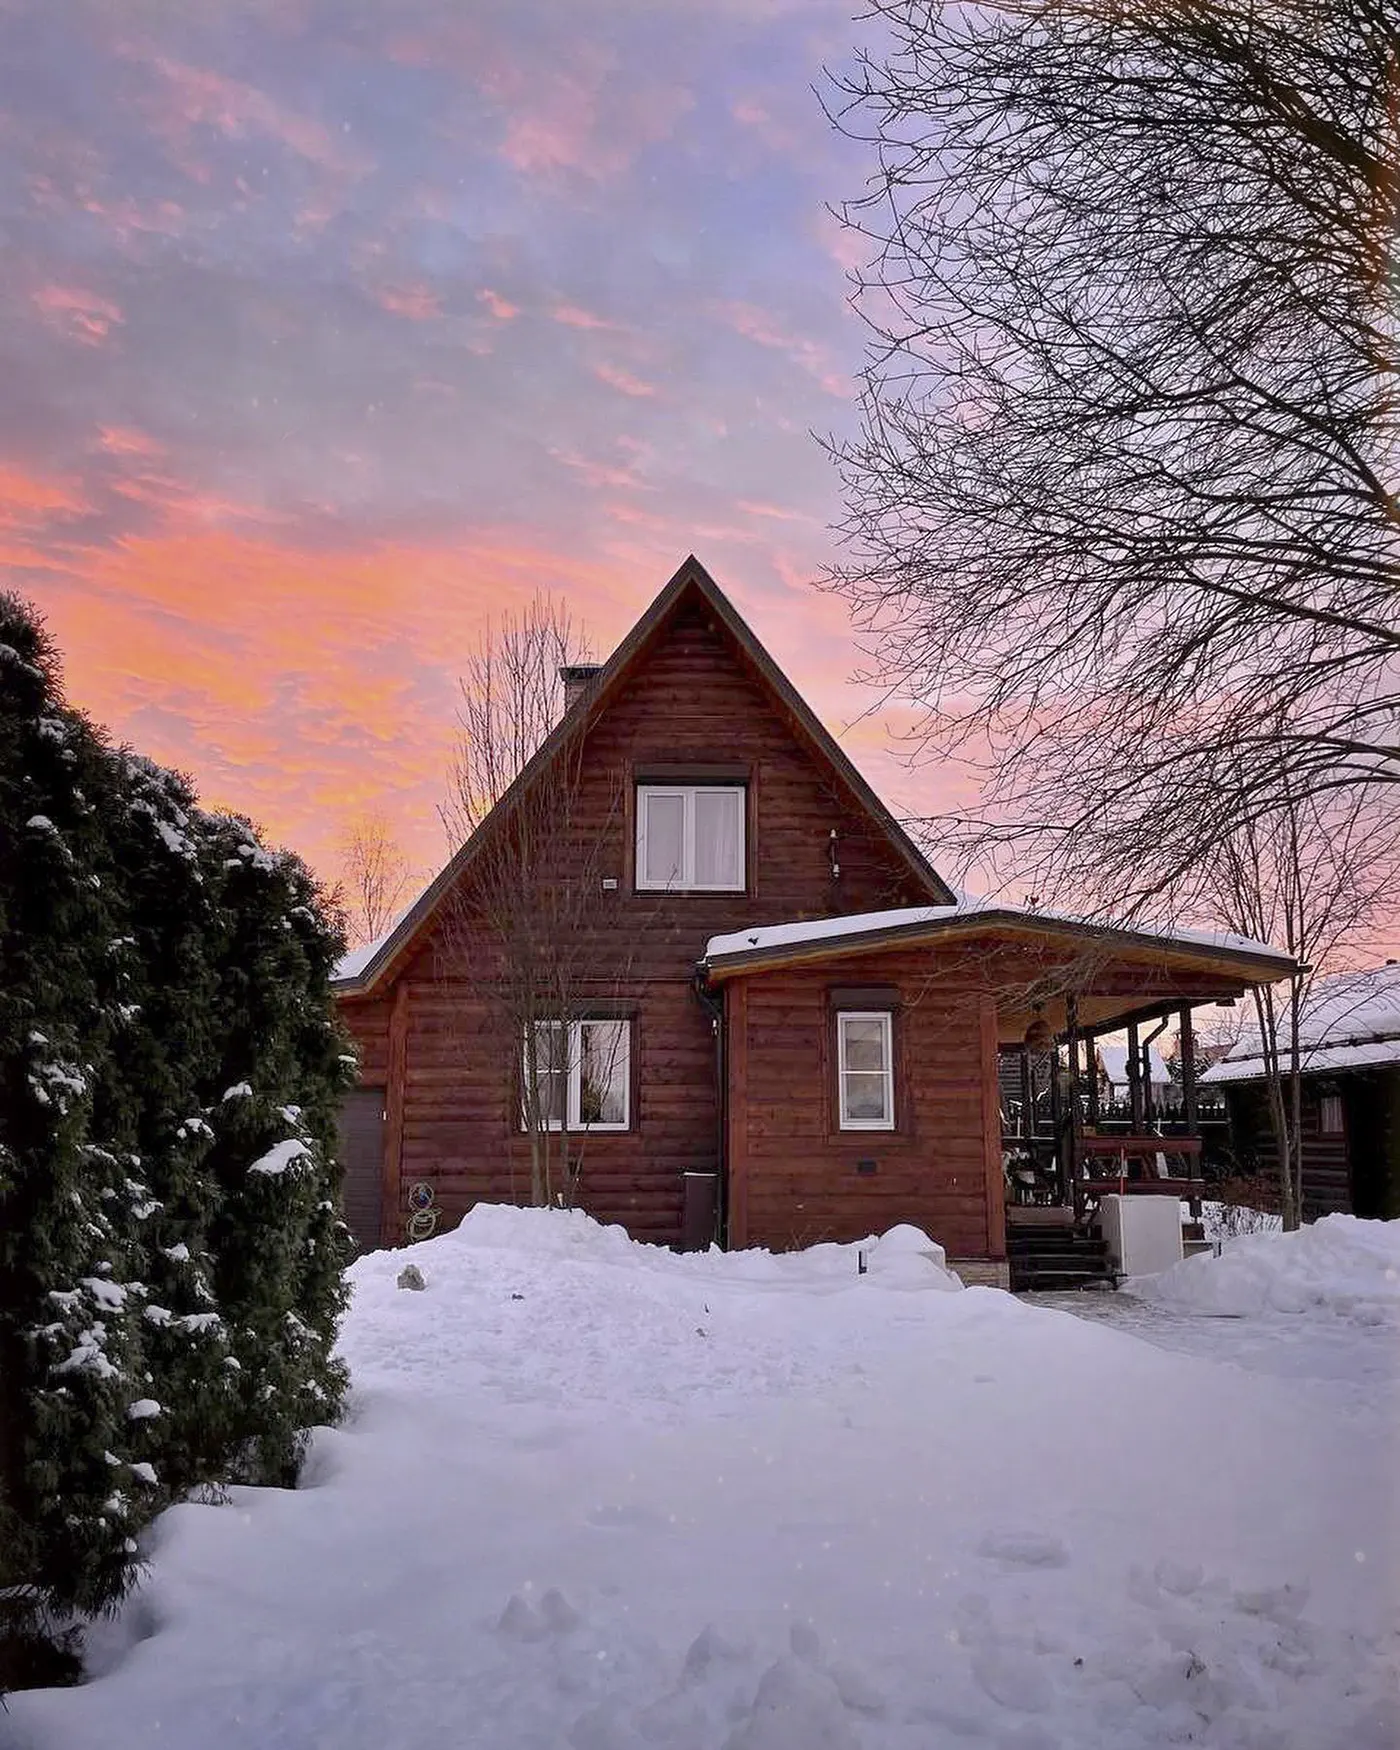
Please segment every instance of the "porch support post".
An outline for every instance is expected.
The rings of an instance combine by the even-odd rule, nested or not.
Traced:
[[[1141,1135],[1145,1127],[1145,1121],[1141,1072],[1141,1052],[1138,1027],[1135,1022],[1128,1025],[1128,1071],[1131,1120],[1134,1134]]]
[[[1183,1115],[1188,1136],[1198,1135],[1198,1105],[1192,1016],[1190,1004],[1183,1004],[1179,1013],[1179,1032],[1178,1045],[1182,1075]]]
[[[1021,1093],[1021,1135],[1028,1140],[1034,1135],[1034,1090],[1030,1052],[1029,1047],[1023,1043],[1018,1047]]]
[[[1068,1120],[1064,1157],[1064,1173],[1068,1202],[1074,1201],[1079,1159],[1078,1143],[1080,1130],[1079,1099],[1079,1040],[1077,998],[1071,995],[1066,997],[1066,1038],[1069,1073],[1068,1078]]]
[[[1085,1072],[1087,1079],[1086,1093],[1088,1118],[1091,1125],[1097,1130],[1100,1122],[1100,1104],[1094,1033],[1090,1031],[1084,1035]]]

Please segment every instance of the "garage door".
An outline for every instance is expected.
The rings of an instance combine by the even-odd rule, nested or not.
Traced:
[[[345,1100],[340,1114],[340,1159],[343,1170],[342,1203],[345,1220],[361,1249],[374,1249],[379,1245],[381,1228],[385,1090],[381,1088],[361,1088],[350,1091]]]

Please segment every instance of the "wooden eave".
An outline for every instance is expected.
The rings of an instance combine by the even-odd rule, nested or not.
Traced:
[[[827,962],[879,951],[948,943],[991,934],[1004,939],[1062,943],[1108,950],[1127,959],[1150,960],[1156,967],[1222,978],[1230,993],[1253,984],[1274,982],[1293,971],[1294,960],[1284,953],[1264,953],[1074,920],[1041,918],[1020,911],[985,909],[945,919],[925,920],[790,943],[780,943],[706,958],[699,967],[711,985],[788,966]]]
[[[390,982],[419,937],[495,831],[499,831],[519,801],[572,737],[586,735],[632,672],[636,664],[689,592],[698,596],[725,627],[813,750],[872,820],[934,904],[953,904],[956,898],[784,674],[698,559],[690,554],[604,664],[593,687],[568,710],[478,828],[426,888],[358,974],[332,984],[336,997],[349,1000],[374,993]]]

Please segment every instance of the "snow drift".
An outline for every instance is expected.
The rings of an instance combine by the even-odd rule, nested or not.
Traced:
[[[1235,1317],[1274,1313],[1324,1312],[1370,1325],[1400,1316],[1400,1223],[1368,1220],[1336,1213],[1292,1233],[1267,1232],[1244,1235],[1226,1242],[1220,1257],[1202,1254],[1188,1259],[1157,1275],[1130,1280],[1127,1292],[1175,1309],[1209,1315]]]

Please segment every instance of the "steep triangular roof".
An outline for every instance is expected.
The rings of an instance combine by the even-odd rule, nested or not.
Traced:
[[[602,667],[593,686],[566,713],[482,823],[384,939],[347,957],[335,986],[340,995],[364,994],[381,984],[427,926],[450,891],[467,870],[488,834],[495,830],[570,735],[587,730],[603,711],[663,629],[689,600],[700,599],[731,634],[765,686],[774,694],[801,734],[872,821],[934,904],[952,904],[955,897],[787,678],[698,559],[691,555],[686,559]]]

